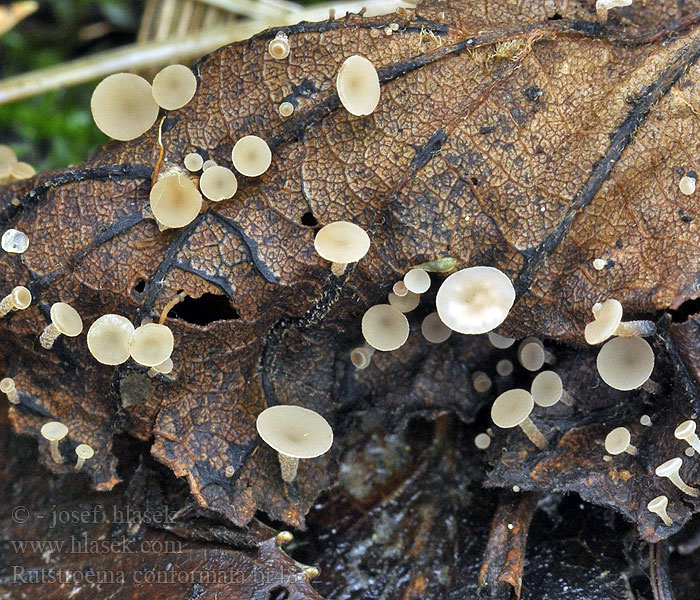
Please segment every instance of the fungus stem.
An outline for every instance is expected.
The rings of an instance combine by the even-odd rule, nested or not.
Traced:
[[[158,323],[159,325],[163,325],[165,322],[169,313],[172,308],[185,299],[186,295],[184,291],[177,294],[172,298],[168,302],[164,307],[161,313]]]
[[[560,402],[561,402],[566,405],[572,407],[575,403],[575,399],[565,390],[563,390],[561,398],[560,397]]]
[[[337,277],[338,277],[342,276],[345,272],[348,264],[346,263],[335,263],[335,262],[331,264],[331,272]]]
[[[638,454],[638,450],[637,449],[634,445],[631,444],[630,443],[624,451],[628,454],[633,455],[633,456]]]
[[[654,335],[656,332],[656,326],[651,320],[637,320],[635,321],[621,322],[615,330],[614,335],[621,337],[633,337],[631,336],[648,337]]]
[[[59,441],[57,440],[50,440],[50,449],[51,455],[54,461],[59,464],[63,462],[63,459],[61,455],[58,447]]]
[[[56,340],[61,334],[55,324],[51,323],[45,327],[39,339],[40,344],[43,348],[48,350],[52,348]]]
[[[285,482],[290,483],[294,481],[296,477],[299,463],[299,459],[294,457],[288,456],[278,452],[278,456],[281,469],[282,478]]]
[[[659,384],[650,379],[647,380],[639,387],[650,394],[658,394],[661,388]]]
[[[86,459],[83,457],[78,456],[76,464],[74,468],[75,471],[80,471],[82,468],[84,464]]]
[[[19,404],[19,398],[14,380],[11,378],[5,378],[0,381],[0,392],[4,393],[7,397],[9,402],[13,404]]]
[[[545,450],[548,444],[546,439],[534,424],[529,417],[522,421],[519,426],[533,444],[541,450]]]
[[[673,484],[682,491],[688,495],[696,497],[700,494],[700,490],[694,487],[687,485],[681,478],[678,472],[676,472],[669,475],[668,477]]]

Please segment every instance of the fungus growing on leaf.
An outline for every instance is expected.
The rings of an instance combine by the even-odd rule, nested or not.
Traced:
[[[533,372],[541,369],[545,361],[545,352],[543,343],[538,338],[529,337],[522,341],[518,349],[518,359],[521,365],[526,369]]]
[[[87,444],[79,444],[75,449],[77,457],[77,461],[74,468],[77,472],[81,470],[86,460],[88,460],[94,456],[94,451],[92,447]]]
[[[11,378],[3,378],[0,382],[0,392],[6,395],[10,403],[15,404],[19,404],[19,398],[14,380]]]
[[[268,51],[271,57],[277,60],[283,60],[287,58],[290,52],[290,48],[287,35],[281,31],[276,34],[274,39],[268,44]]]
[[[200,154],[195,152],[191,152],[186,155],[183,162],[186,169],[192,172],[197,172],[202,169],[204,163],[203,159]]]
[[[9,312],[17,310],[23,310],[29,307],[32,300],[32,294],[25,286],[17,286],[12,290],[10,294],[4,297],[0,303],[0,317],[6,316]]]
[[[650,426],[652,422],[650,416],[645,414],[640,417],[640,424],[644,426]]]
[[[630,6],[634,0],[596,0],[596,12],[598,16],[603,22],[607,21],[608,15],[608,10],[614,8]]]
[[[294,111],[294,105],[290,102],[285,101],[280,104],[278,108],[279,113],[284,119],[292,115]]]
[[[605,451],[614,456],[623,453],[623,452],[632,455],[636,455],[638,452],[636,447],[630,443],[631,437],[629,430],[624,427],[618,427],[608,433],[605,439]]]
[[[346,221],[338,221],[326,225],[317,232],[314,242],[315,251],[323,258],[331,262],[331,271],[337,276],[341,276],[349,263],[357,262],[367,254],[370,246],[370,239],[368,235],[361,227]]]
[[[243,175],[250,177],[255,177],[263,174],[269,168],[272,158],[271,150],[265,140],[255,135],[247,135],[238,140],[234,146],[232,152],[232,158],[233,166]]]
[[[656,325],[651,321],[642,320],[626,322],[622,322],[623,309],[621,303],[613,298],[602,303],[598,303],[593,306],[594,321],[586,325],[584,335],[586,342],[591,345],[599,344],[614,335],[619,336],[644,336],[653,335],[656,331]]]
[[[130,356],[129,344],[134,330],[133,324],[125,317],[114,314],[107,314],[96,319],[90,327],[87,334],[87,345],[90,352],[95,359],[102,364],[114,366],[124,363]]]
[[[333,441],[333,431],[326,419],[313,410],[291,405],[279,405],[266,408],[256,419],[256,428],[262,440],[275,450],[278,454],[283,481],[290,483],[296,478],[299,460],[315,458],[324,454],[331,448]]]
[[[220,201],[231,198],[237,192],[237,180],[234,174],[230,169],[220,166],[213,166],[202,173],[199,183],[202,194],[211,201]]]
[[[677,439],[686,441],[695,451],[700,452],[700,439],[696,433],[696,423],[692,420],[686,420],[679,425],[674,431],[674,435]]]
[[[50,450],[52,458],[55,462],[60,464],[63,459],[59,451],[58,446],[59,442],[67,436],[68,432],[68,428],[63,423],[54,421],[44,424],[41,428],[40,433],[50,444]]]
[[[491,439],[489,435],[485,433],[480,433],[475,436],[474,441],[476,447],[480,450],[485,450],[489,447],[491,443]]]
[[[385,304],[380,304],[372,307],[366,311],[362,319],[362,333],[367,343],[376,350],[385,351],[393,351],[402,346],[408,338],[410,327],[407,319],[404,314],[392,306]]]
[[[204,162],[202,166],[202,170],[205,171],[212,167],[217,166],[217,162],[211,159],[209,159],[205,161]]]
[[[403,281],[409,291],[415,294],[423,294],[429,290],[431,283],[430,275],[425,270],[417,268],[413,268],[404,277]]]
[[[376,350],[367,344],[364,345],[353,349],[350,354],[350,358],[351,362],[356,369],[361,370],[365,369],[370,365],[372,356]]]
[[[596,360],[597,370],[602,380],[612,388],[623,391],[633,390],[643,385],[649,378],[653,370],[655,358],[652,348],[644,339],[637,337],[617,337],[605,343],[601,349]]]
[[[160,374],[166,375],[172,372],[174,366],[172,359],[168,358],[162,363],[149,368],[147,373],[149,377],[154,377]]]
[[[510,347],[515,343],[516,339],[503,336],[494,332],[489,332],[488,335],[489,342],[496,348],[501,349],[506,349]]]
[[[442,343],[450,337],[452,330],[442,323],[436,311],[426,316],[421,325],[421,331],[424,337],[428,342],[437,344]]]
[[[147,323],[136,328],[131,336],[129,344],[129,349],[131,357],[138,363],[144,366],[151,367],[164,363],[172,354],[174,347],[174,338],[172,332],[169,327],[155,323]]]
[[[506,377],[510,376],[513,372],[514,368],[513,362],[507,359],[501,359],[496,364],[496,371],[498,375],[502,377]]]
[[[673,523],[667,512],[668,498],[664,495],[660,495],[651,500],[647,505],[647,509],[651,512],[657,514],[662,520],[666,526],[671,526]]]
[[[46,349],[51,349],[59,336],[64,335],[68,337],[77,337],[83,330],[83,323],[82,319],[77,311],[67,303],[57,302],[51,306],[50,313],[51,323],[44,328],[39,340],[41,346]]]
[[[489,332],[500,325],[506,318],[515,300],[515,291],[509,278],[499,270],[492,267],[478,266],[463,269],[449,276],[442,284],[437,292],[436,301],[437,311],[443,323],[455,331],[465,334],[480,334]]]
[[[0,144],[0,180],[4,180],[10,176],[12,166],[17,163],[17,158],[15,152],[8,146]]]
[[[118,73],[107,77],[96,86],[91,99],[91,109],[94,120],[98,128],[108,136],[116,140],[125,141],[135,139],[151,128],[157,119],[159,108],[153,97],[151,85],[144,79],[138,75],[127,73]]]
[[[393,293],[388,293],[388,301],[390,305],[404,313],[412,312],[420,303],[420,295],[408,291],[406,295],[402,296],[398,296]]]
[[[604,269],[607,263],[604,259],[597,258],[592,261],[593,268],[599,271]]]
[[[181,228],[192,222],[199,213],[202,205],[202,196],[193,182],[186,176],[180,173],[164,174],[152,188],[150,192],[150,204],[153,214],[160,225],[171,228]]]
[[[679,190],[685,195],[691,195],[695,192],[696,188],[696,178],[685,174],[681,179],[679,183]]]
[[[341,103],[347,111],[356,116],[363,116],[371,114],[377,107],[380,96],[380,86],[378,74],[374,66],[366,57],[355,55],[346,59],[339,69],[336,81],[336,88]]]
[[[186,105],[194,96],[197,87],[197,83],[195,75],[188,67],[178,64],[165,67],[154,77],[152,85],[152,94],[155,101],[159,106],[167,110],[176,110]]]
[[[530,393],[522,389],[512,389],[498,396],[491,408],[491,418],[497,426],[505,429],[519,426],[535,446],[542,450],[547,447],[547,440],[532,422],[529,417],[534,407],[534,400]]]
[[[562,380],[558,374],[552,371],[543,371],[533,379],[530,392],[533,397],[535,404],[542,407],[550,407],[561,401],[569,406],[573,405],[573,399],[563,388]]]
[[[15,229],[9,229],[3,233],[0,245],[5,252],[19,254],[23,253],[28,249],[29,243],[29,237],[24,233]]]
[[[665,462],[656,468],[655,474],[660,477],[666,477],[681,491],[686,494],[695,497],[700,496],[700,490],[694,487],[687,485],[682,479],[679,472],[682,465],[682,460],[680,457],[676,457]]]
[[[403,281],[398,281],[393,285],[392,290],[395,295],[399,297],[407,296],[408,289]]]
[[[474,388],[476,392],[480,393],[484,393],[488,391],[492,386],[492,382],[490,377],[486,373],[482,371],[475,371],[472,375],[472,383]]]

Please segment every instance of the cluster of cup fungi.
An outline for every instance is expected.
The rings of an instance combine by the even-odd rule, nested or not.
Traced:
[[[204,199],[217,203],[231,198],[238,188],[236,173],[245,177],[257,177],[266,172],[273,158],[267,142],[256,135],[247,135],[234,142],[230,167],[219,165],[193,151],[184,156],[182,168],[176,166],[158,173],[149,195],[151,214],[161,229],[184,227],[193,221],[202,208]],[[436,295],[436,310],[423,319],[420,332],[430,344],[444,343],[453,332],[464,335],[487,334],[491,345],[504,350],[517,342],[493,331],[505,321],[516,299],[512,282],[503,272],[491,266],[472,266],[456,271],[443,280]],[[96,87],[90,106],[96,123],[103,132],[116,140],[131,140],[147,132],[156,122],[160,109],[175,110],[184,107],[196,94],[197,82],[191,70],[182,65],[171,65],[158,73],[151,84],[137,75],[122,73],[109,76]],[[600,378],[614,389],[627,391],[654,385],[649,379],[654,367],[654,353],[643,337],[656,333],[652,321],[622,322],[622,305],[613,298],[593,306],[593,319],[585,328],[584,337],[590,345],[602,344],[596,363]],[[411,330],[406,314],[415,309],[432,284],[430,272],[445,273],[455,269],[456,260],[444,257],[412,268],[394,285],[386,303],[369,307],[360,323],[365,344],[350,351],[350,362],[359,370],[369,367],[374,352],[391,352],[403,346]],[[125,317],[109,313],[96,319],[87,332],[87,349],[98,362],[114,367],[131,359],[149,369],[149,375],[167,374],[172,370],[173,334],[163,323],[169,305],[158,323],[147,322],[136,327]],[[530,418],[535,405],[546,408],[561,402],[572,406],[576,400],[564,389],[560,376],[552,370],[539,371],[554,359],[538,338],[522,339],[517,354],[519,363],[530,372],[538,372],[528,389],[511,389],[499,395],[491,406],[492,423],[503,429],[519,427],[537,448],[544,450],[549,443]],[[282,479],[289,484],[296,478],[299,460],[315,458],[327,452],[333,444],[333,429],[319,413],[299,406],[279,405],[262,410],[255,423],[261,439],[278,453]],[[355,117],[371,115],[380,101],[380,86],[376,68],[367,58],[357,55],[347,58],[337,71],[336,90],[342,106]],[[317,254],[331,263],[331,273],[339,277],[350,263],[358,262],[370,251],[370,236],[359,226],[346,220],[327,224],[316,233],[314,244]],[[75,337],[84,330],[79,313],[67,303],[56,302],[50,309],[51,322],[40,335],[41,346],[49,350],[60,335]],[[608,434],[604,446],[609,455],[636,454],[628,429],[619,426]],[[686,495],[699,496],[699,490],[684,483],[679,473],[683,459],[676,457],[661,464],[654,473],[667,478]],[[40,433],[50,444],[51,457],[58,463],[63,462],[58,443],[70,433],[65,425],[54,421],[44,424]],[[29,307],[32,299],[29,289],[18,285],[0,303],[0,316]],[[0,178],[21,178],[26,168],[0,146]],[[13,254],[25,252],[30,242],[25,234],[11,228],[2,237],[2,249]],[[674,435],[700,453],[700,440],[695,433],[696,423],[690,420],[680,424]],[[267,47],[273,60],[285,60],[290,54],[289,38],[280,31]],[[648,510],[659,515],[666,525],[673,524],[666,511],[668,497],[660,496],[648,502]],[[15,405],[21,400],[11,377],[0,380],[0,391]],[[474,372],[471,382],[477,392],[487,392],[493,383],[485,372]],[[76,471],[95,454],[88,444],[76,446]],[[597,0],[598,11],[631,4],[631,0]],[[678,184],[683,194],[695,192],[695,174],[688,174]],[[513,371],[513,362],[503,359],[496,366],[497,374],[506,377]],[[282,102],[277,109],[282,118],[289,118],[295,109],[291,102]],[[475,436],[476,447],[486,449],[492,439],[487,432]],[[604,261],[596,258],[595,269],[604,269]]]

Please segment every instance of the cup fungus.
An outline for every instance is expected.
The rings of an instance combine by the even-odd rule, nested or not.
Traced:
[[[594,321],[586,325],[584,335],[586,342],[592,346],[603,342],[612,336],[646,336],[653,335],[656,331],[656,326],[652,321],[642,320],[626,322],[622,322],[623,309],[621,303],[614,299],[609,299],[602,303],[598,303],[593,307]]]
[[[679,472],[682,465],[682,458],[676,457],[665,462],[656,468],[655,474],[660,477],[666,477],[681,491],[690,496],[696,497],[700,494],[700,490],[690,486],[685,483],[680,476]]]
[[[361,370],[365,369],[370,365],[372,356],[376,350],[367,344],[364,345],[353,349],[350,354],[350,358],[351,362],[356,369]]]
[[[172,360],[173,359],[168,358],[162,363],[149,368],[147,373],[149,377],[154,377],[160,374],[166,375],[172,372],[174,366]]]
[[[409,271],[404,277],[404,283],[409,291],[415,294],[423,294],[429,290],[431,283],[430,275],[425,270],[414,268]]]
[[[205,171],[212,167],[217,166],[217,164],[214,160],[210,159],[209,159],[205,161],[204,162],[202,166],[202,170]]]
[[[395,295],[399,297],[407,296],[408,289],[403,281],[398,281],[393,285],[392,290]]]
[[[10,170],[10,177],[13,181],[18,180],[22,180],[27,179],[35,175],[36,171],[33,166],[25,162],[20,161],[15,163]]]
[[[203,159],[199,153],[192,152],[187,154],[184,158],[184,165],[186,169],[192,172],[197,172],[201,170],[204,163]]]
[[[32,300],[32,294],[25,286],[18,286],[12,289],[10,294],[4,297],[0,303],[0,318],[12,311],[21,310],[28,308]]]
[[[612,388],[623,391],[633,390],[641,386],[649,379],[654,367],[654,354],[652,348],[644,339],[637,337],[617,337],[605,343],[598,354],[596,362],[598,372],[602,380]]]
[[[518,359],[521,365],[526,369],[533,372],[541,369],[545,361],[545,352],[543,344],[540,339],[529,337],[522,341],[518,349]]]
[[[390,305],[383,304],[372,307],[366,311],[362,319],[362,332],[366,342],[372,347],[381,351],[393,351],[402,346],[408,338],[410,327],[407,319],[402,312]]]
[[[695,455],[695,451],[693,448],[689,447],[685,449],[684,453],[687,457],[691,458]]]
[[[563,388],[562,380],[558,374],[552,371],[543,371],[534,378],[532,383],[530,392],[533,397],[535,404],[542,407],[550,407],[556,404],[560,401],[569,406],[573,405],[573,399]]]
[[[290,52],[290,48],[287,35],[281,31],[276,34],[274,39],[268,44],[268,51],[271,57],[277,60],[283,60],[287,58]]]
[[[250,177],[255,177],[264,174],[271,164],[272,156],[269,146],[262,138],[254,135],[247,135],[238,140],[234,146],[232,152],[232,158],[233,166],[243,175]]]
[[[14,380],[11,378],[3,378],[0,382],[0,392],[6,395],[10,403],[15,404],[19,404],[19,398]]]
[[[682,194],[690,196],[695,193],[696,187],[696,178],[686,174],[681,179],[679,183],[679,188]]]
[[[202,194],[210,200],[216,202],[231,198],[237,192],[237,180],[234,174],[230,169],[220,166],[215,166],[208,169],[202,173],[199,183]]]
[[[660,495],[651,500],[647,505],[648,511],[657,514],[662,520],[666,526],[671,526],[673,523],[667,512],[668,498],[664,495]]]
[[[480,433],[475,436],[474,441],[476,447],[480,450],[486,450],[490,446],[491,442],[491,438],[485,433]]]
[[[336,276],[341,276],[349,263],[357,262],[367,254],[370,246],[370,239],[368,235],[361,227],[346,221],[338,221],[326,225],[317,232],[314,242],[316,252],[323,258],[332,262],[331,269]]]
[[[283,481],[290,483],[296,478],[299,460],[315,458],[324,454],[331,448],[333,441],[333,431],[327,421],[319,414],[312,410],[296,406],[286,405],[278,405],[267,408],[257,417],[256,428],[262,440],[275,450],[278,454]]]
[[[290,102],[285,101],[280,104],[278,108],[279,113],[284,119],[292,115],[294,111],[294,105]]]
[[[129,344],[129,349],[131,357],[139,364],[149,367],[160,365],[170,358],[174,348],[174,338],[172,332],[169,327],[155,323],[147,323],[136,328],[131,336]]]
[[[688,445],[692,447],[695,451],[700,452],[700,439],[696,433],[696,423],[692,420],[686,420],[679,425],[674,431],[674,435],[677,439],[686,441]]]
[[[506,318],[515,300],[515,291],[509,278],[499,270],[492,267],[478,266],[463,269],[449,276],[442,284],[437,292],[436,301],[437,311],[443,323],[455,331],[465,334],[480,334],[489,332],[500,325]]]
[[[366,57],[355,55],[346,59],[339,69],[336,81],[336,87],[340,101],[347,111],[356,116],[363,116],[371,114],[377,107],[380,96],[380,86],[378,74],[374,66]]]
[[[606,452],[613,456],[618,455],[624,452],[631,455],[636,455],[638,452],[636,447],[630,443],[631,437],[629,430],[624,427],[618,427],[608,433],[605,439],[605,448]]]
[[[501,349],[506,349],[511,347],[515,343],[515,339],[503,336],[494,332],[489,332],[488,335],[489,342],[496,348]]]
[[[40,432],[41,434],[46,440],[50,442],[50,450],[53,460],[57,463],[61,463],[63,459],[59,451],[58,446],[59,442],[68,435],[68,428],[62,422],[53,421],[42,425]]]
[[[202,196],[192,181],[181,173],[165,174],[152,188],[150,192],[150,205],[154,215],[160,225],[171,228],[178,228],[186,226],[194,220],[199,213],[202,205]]]
[[[496,371],[498,375],[502,377],[506,377],[510,376],[513,372],[514,368],[512,361],[505,359],[501,359],[496,364]]]
[[[512,389],[499,395],[492,406],[491,417],[494,423],[499,427],[506,429],[519,426],[535,446],[542,450],[547,447],[547,440],[532,422],[529,417],[534,407],[534,400],[530,393],[522,389]]]
[[[19,254],[23,253],[28,249],[29,243],[29,237],[24,233],[15,229],[9,229],[2,234],[1,247],[5,252]]]
[[[592,261],[593,268],[596,270],[600,271],[604,269],[607,263],[604,259],[597,258]]]
[[[90,327],[87,334],[87,345],[90,352],[95,359],[102,364],[114,366],[126,362],[130,356],[129,343],[134,332],[134,326],[127,318],[114,314],[107,314],[96,319]]]
[[[17,158],[15,152],[8,146],[0,144],[0,180],[4,180],[10,176],[12,166],[17,163]]]
[[[158,105],[167,110],[175,110],[181,108],[190,102],[196,92],[197,84],[196,78],[194,74],[188,67],[178,64],[165,67],[154,77],[152,85],[152,92],[153,98]]]
[[[652,422],[650,416],[645,414],[640,417],[640,424],[644,426],[651,426]]]
[[[421,325],[421,331],[424,337],[428,342],[437,344],[445,342],[450,337],[452,330],[442,323],[436,311],[426,316]]]
[[[135,139],[151,128],[157,119],[159,108],[153,97],[151,85],[144,79],[138,75],[127,73],[118,73],[107,77],[98,84],[93,93],[91,100],[91,109],[94,120],[98,128],[108,136],[116,140],[125,141]]]
[[[406,295],[402,296],[398,296],[393,293],[388,293],[388,301],[390,305],[404,313],[412,312],[420,303],[420,295],[408,291]]]
[[[481,393],[485,393],[492,387],[492,383],[491,379],[487,374],[482,371],[475,371],[472,375],[472,384],[476,392]]]
[[[51,349],[59,336],[64,335],[68,337],[77,337],[83,330],[83,321],[79,314],[74,308],[67,304],[62,302],[58,302],[51,305],[50,313],[51,323],[44,328],[39,340],[41,346],[46,349]]]
[[[79,444],[75,449],[77,457],[77,461],[74,468],[77,472],[81,470],[86,460],[88,460],[94,456],[94,451],[92,447],[87,444]]]

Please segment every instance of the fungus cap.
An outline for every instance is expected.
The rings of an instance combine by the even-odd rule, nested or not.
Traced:
[[[135,139],[147,131],[155,122],[158,116],[159,108],[153,97],[151,85],[142,77],[128,73],[118,73],[107,77],[98,84],[93,93],[91,100],[91,109],[94,120],[99,129],[108,136],[114,139],[124,141]]]
[[[437,292],[436,301],[437,311],[443,323],[455,331],[465,334],[482,334],[493,330],[505,320],[515,300],[515,291],[509,278],[499,270],[492,267],[478,266],[463,269],[449,276],[442,284]]]
[[[66,425],[60,422],[53,421],[45,424],[41,427],[40,433],[47,441],[60,441],[68,435],[68,429]]]
[[[402,346],[408,338],[410,328],[408,321],[404,314],[392,306],[385,304],[380,304],[372,307],[366,311],[362,319],[362,333],[367,343],[378,351],[393,351]]]
[[[265,443],[281,454],[298,459],[308,459],[320,456],[327,452],[331,447],[333,442],[333,431],[326,419],[313,410],[291,405],[278,405],[267,408],[257,417],[256,426],[258,433]]]
[[[154,77],[152,87],[152,94],[155,101],[159,106],[167,110],[176,110],[186,105],[194,96],[197,86],[197,81],[195,76],[189,68],[183,65],[176,64],[165,67]]]
[[[543,371],[535,377],[531,385],[531,394],[536,404],[542,407],[550,407],[556,404],[561,398],[563,394],[563,386],[562,381],[559,375],[552,371]]]
[[[16,389],[14,381],[12,378],[7,377],[0,380],[0,393],[7,394],[11,392]]]
[[[294,111],[294,106],[291,102],[285,101],[280,104],[278,109],[279,113],[282,117],[286,118],[292,115]]]
[[[200,154],[192,152],[187,154],[184,158],[184,164],[187,169],[192,172],[196,172],[202,169],[204,161]]]
[[[97,361],[106,365],[118,365],[124,363],[130,357],[129,343],[134,330],[133,324],[125,317],[114,314],[107,314],[96,319],[90,327],[87,334],[87,345],[90,352]]]
[[[485,433],[480,433],[475,436],[474,441],[476,447],[481,450],[485,450],[489,447],[491,443],[491,439],[489,435]]]
[[[67,304],[62,302],[57,302],[51,306],[50,312],[51,320],[60,333],[69,337],[74,337],[79,335],[83,330],[83,321],[79,314],[74,308]]]
[[[506,337],[492,331],[488,333],[488,338],[491,345],[498,349],[506,349],[510,347],[517,341],[513,338]]]
[[[161,224],[167,227],[176,228],[184,227],[193,221],[199,213],[202,205],[202,196],[192,181],[187,177],[180,174],[173,174],[162,177],[152,188],[150,194],[150,205],[154,215]]]
[[[409,291],[404,296],[399,296],[392,292],[388,294],[388,301],[391,306],[404,313],[412,312],[420,303],[420,295],[419,295]]]
[[[207,199],[214,201],[220,201],[231,198],[237,192],[237,180],[234,173],[230,169],[220,166],[213,166],[202,173],[199,184],[201,191]]]
[[[415,294],[421,294],[426,292],[429,290],[431,283],[430,275],[425,270],[417,268],[413,268],[404,277],[403,281],[409,291]]]
[[[23,253],[28,249],[29,243],[29,237],[24,233],[15,229],[8,229],[3,234],[1,240],[1,246],[3,250],[9,253],[14,253],[19,254]]]
[[[247,135],[238,140],[234,146],[232,152],[232,158],[233,166],[243,175],[251,177],[255,177],[263,174],[269,167],[271,163],[272,157],[271,151],[266,141],[259,137],[254,135]]]
[[[668,498],[664,494],[660,496],[656,497],[649,502],[647,506],[648,510],[652,512],[662,511],[666,509],[668,504]]]
[[[528,419],[534,407],[534,400],[531,394],[523,389],[513,389],[505,392],[498,396],[491,408],[491,416],[492,420],[498,427],[505,428],[512,428],[519,425]]]
[[[514,367],[512,361],[505,359],[500,359],[496,364],[496,371],[499,376],[505,377],[509,376],[513,373]]]
[[[317,232],[314,242],[316,252],[323,258],[334,263],[346,264],[358,261],[366,255],[370,246],[370,239],[368,235],[361,227],[346,221],[337,221],[324,226]]]
[[[131,357],[138,363],[145,366],[152,367],[159,365],[167,360],[172,354],[174,347],[174,338],[172,332],[169,327],[155,323],[147,323],[136,328],[133,333],[130,340],[129,346]]]
[[[599,344],[606,340],[613,335],[622,320],[623,310],[621,303],[614,299],[609,299],[594,308],[594,321],[587,324],[585,328],[584,335],[586,342],[591,345]]]
[[[650,344],[640,337],[617,337],[605,343],[598,354],[596,362],[598,372],[602,380],[611,387],[618,390],[627,391],[638,388],[648,380],[654,368],[654,354]]]
[[[681,178],[679,184],[679,188],[681,192],[685,195],[691,195],[695,192],[696,186],[696,178],[686,175]]]
[[[618,427],[608,433],[605,439],[605,451],[612,455],[617,455],[622,453],[630,446],[631,436],[629,430],[624,427]]]
[[[27,179],[35,175],[36,171],[33,166],[26,162],[20,161],[12,165],[10,170],[10,174],[14,179],[19,180]]]
[[[535,338],[528,338],[522,342],[518,350],[518,357],[519,361],[524,368],[530,371],[537,371],[543,366],[546,357],[544,347],[541,341]]]
[[[32,295],[28,288],[22,286],[18,286],[12,289],[11,295],[15,305],[18,309],[23,310],[27,308],[31,303],[32,299]]]
[[[346,59],[339,69],[336,81],[336,88],[342,105],[352,114],[356,116],[363,116],[371,114],[377,107],[380,96],[380,86],[378,74],[374,66],[366,57],[355,55]]]
[[[445,341],[450,337],[452,330],[442,323],[436,311],[426,316],[421,325],[421,331],[426,340],[431,343],[441,343]]]
[[[658,466],[655,470],[655,474],[660,477],[669,477],[669,476],[679,472],[682,465],[682,459],[679,457],[675,457],[665,462]]]
[[[202,166],[202,170],[205,171],[208,169],[217,165],[216,161],[212,160],[213,159],[209,159],[205,161],[204,161]]]
[[[94,455],[94,451],[92,447],[87,444],[79,444],[75,449],[76,455],[81,458],[85,460],[92,458]]]
[[[17,163],[17,158],[15,152],[9,147],[5,145],[0,144],[0,178],[7,177],[10,173],[11,167]]]
[[[687,420],[678,425],[674,432],[674,436],[678,439],[684,439],[695,434],[697,425],[693,420]]]
[[[275,60],[281,60],[286,59],[290,52],[290,48],[287,35],[283,32],[278,32],[273,40],[271,40],[268,46],[268,52]]]

